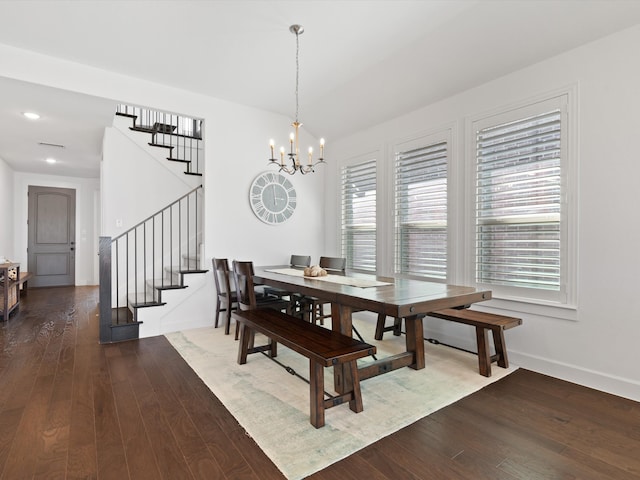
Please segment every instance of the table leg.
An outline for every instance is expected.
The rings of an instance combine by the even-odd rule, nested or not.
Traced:
[[[414,352],[414,364],[410,365],[410,367],[417,370],[425,368],[424,332],[423,327],[422,316],[414,316],[405,317],[406,339],[406,348],[408,352]]]
[[[337,331],[348,336],[352,336],[352,308],[348,306],[332,303],[331,306],[332,331]],[[338,365],[334,366],[334,388],[337,393],[343,394],[348,390],[351,379],[351,373],[343,363]]]

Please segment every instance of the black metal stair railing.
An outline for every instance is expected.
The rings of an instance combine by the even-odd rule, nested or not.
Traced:
[[[200,250],[202,223],[202,184],[167,206],[116,237],[100,237],[99,265],[100,295],[100,343],[106,343],[123,339],[112,334],[115,327],[135,324],[137,334],[137,317],[130,312],[143,307],[162,305],[161,291],[172,289],[184,288],[183,277],[186,273],[200,272]]]
[[[146,132],[152,134],[152,139],[149,145],[168,149],[167,160],[184,163],[186,168],[185,174],[201,175],[204,161],[202,135],[202,120],[144,108],[121,104],[117,106],[116,114],[130,117],[135,121],[131,130]]]

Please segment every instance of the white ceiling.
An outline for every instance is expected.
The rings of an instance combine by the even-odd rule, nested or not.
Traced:
[[[295,37],[287,28],[298,22],[306,28],[300,39],[300,119],[311,133],[331,139],[371,126],[640,22],[640,0],[380,0],[212,1],[72,0],[14,1],[0,0],[0,43],[22,48],[292,116],[295,112]],[[97,176],[102,129],[112,121],[114,105],[107,100],[4,79],[0,64],[0,156],[17,171],[58,173],[62,175]],[[41,160],[56,148],[39,146],[38,142],[62,144],[67,148],[56,150],[62,161],[53,168]],[[16,114],[28,108],[44,112],[43,119],[25,128],[25,119]]]

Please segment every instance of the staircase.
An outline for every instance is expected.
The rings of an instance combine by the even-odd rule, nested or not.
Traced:
[[[114,238],[100,236],[100,343],[109,343],[166,333],[166,326],[162,327],[162,319],[176,306],[189,301],[190,289],[196,290],[204,285],[204,274],[208,271],[201,268],[202,262],[201,244],[203,197],[202,185],[198,185],[185,194]],[[133,107],[119,106],[116,118],[132,119],[128,137],[146,150],[161,152],[160,159],[172,169],[178,167],[180,174],[195,180],[202,176],[202,159],[201,121]],[[192,185],[192,181],[185,181],[185,186]]]
[[[202,134],[202,120],[194,119],[158,111],[125,105],[117,105],[116,116],[130,118],[133,124],[128,128],[132,131],[144,133],[150,135],[148,145],[169,153],[165,160],[182,164],[186,175],[202,176],[202,166],[204,162]]]

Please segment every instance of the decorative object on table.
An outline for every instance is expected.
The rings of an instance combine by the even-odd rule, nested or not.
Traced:
[[[12,268],[7,271],[7,275],[9,279],[10,280],[14,281],[17,280],[17,270],[16,268]]]
[[[270,150],[271,156],[269,160],[271,164],[279,166],[279,172],[283,171],[291,175],[297,172],[304,174],[314,172],[315,165],[324,163],[324,147],[325,143],[323,138],[320,139],[320,149],[318,161],[313,164],[313,148],[309,146],[308,153],[308,157],[306,163],[300,159],[299,150],[299,128],[303,125],[298,121],[299,103],[298,99],[299,69],[299,37],[304,31],[303,26],[295,24],[290,26],[289,30],[296,35],[296,73],[295,94],[296,102],[295,121],[291,124],[294,128],[294,132],[290,133],[289,142],[289,151],[286,155],[291,164],[287,165],[285,162],[285,148],[280,146],[280,157],[279,161],[275,158],[274,153],[275,144],[274,140],[270,140]]]
[[[252,183],[250,188],[249,195],[251,207],[255,215],[262,221],[268,224],[276,224],[283,223],[291,217],[296,207],[297,201],[297,197],[295,189],[292,184],[287,178],[280,174],[271,172],[266,172],[257,176]]]
[[[6,270],[8,278],[11,280],[16,280],[17,276],[16,269],[14,268],[10,268]],[[8,259],[4,257],[0,257],[0,265],[9,264],[13,263]],[[4,274],[5,270],[3,269],[4,270],[0,270],[0,282],[4,282]]]
[[[313,277],[320,277],[327,276],[327,271],[319,266],[317,265],[313,265],[315,266],[306,267],[304,270],[304,276]]]

